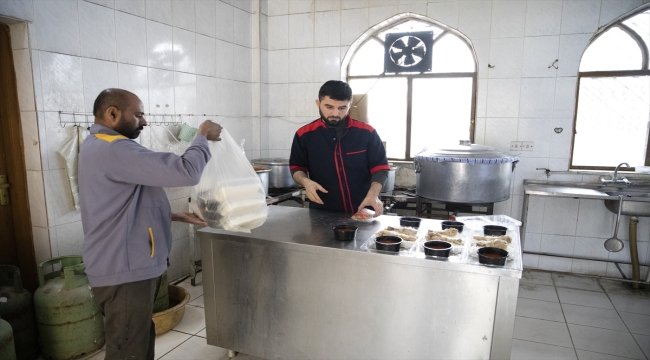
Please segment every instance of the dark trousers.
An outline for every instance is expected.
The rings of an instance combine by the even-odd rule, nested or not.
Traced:
[[[159,283],[159,278],[146,280],[105,287],[94,287],[92,290],[96,300],[105,317],[106,355],[105,360],[124,360],[128,359],[141,360],[154,360],[155,327],[152,319],[153,305]]]

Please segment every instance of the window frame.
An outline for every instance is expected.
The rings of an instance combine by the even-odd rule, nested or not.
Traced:
[[[569,159],[569,170],[598,170],[613,171],[616,167],[600,166],[577,166],[573,165],[573,161],[575,145],[575,140],[577,132],[577,124],[581,79],[588,78],[611,77],[609,78],[622,77],[650,76],[649,59],[649,50],[643,39],[638,34],[638,33],[623,23],[626,21],[649,10],[650,10],[650,5],[645,5],[621,17],[599,31],[593,36],[583,52],[580,63],[582,62],[582,57],[593,43],[601,36],[613,28],[618,28],[631,37],[639,47],[641,52],[641,70],[618,70],[592,71],[578,72],[575,95],[575,107],[573,117],[573,123],[570,158]],[[644,166],[650,166],[650,131],[645,144],[646,150],[644,162]]]
[[[461,33],[432,19],[414,13],[404,13],[392,17],[372,27],[353,43],[345,57],[341,69],[341,76],[348,84],[351,80],[364,79],[393,78],[407,78],[407,99],[405,155],[403,159],[388,158],[392,161],[412,161],[415,154],[411,154],[411,127],[413,79],[422,78],[472,78],[472,90],[470,116],[469,140],[474,143],[475,138],[477,97],[478,87],[478,62],[475,50],[468,38]],[[444,30],[434,40],[439,41],[445,36],[449,35],[458,37],[468,48],[473,57],[475,72],[418,73],[405,73],[369,75],[349,75],[351,65],[359,49],[369,41],[374,39],[384,46],[384,41],[377,35],[387,30],[412,20],[423,22],[440,28]]]

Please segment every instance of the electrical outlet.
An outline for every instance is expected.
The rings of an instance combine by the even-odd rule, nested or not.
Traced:
[[[510,145],[510,151],[521,151],[522,149],[522,145],[523,145],[521,141],[512,141]]]
[[[521,151],[533,151],[533,142],[531,141],[523,141],[521,147]]]

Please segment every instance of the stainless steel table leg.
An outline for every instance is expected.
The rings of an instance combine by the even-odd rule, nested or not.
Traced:
[[[525,193],[522,208],[522,213],[521,220],[522,224],[520,234],[521,248],[523,252],[524,247],[524,243],[526,234],[527,220],[529,201],[529,199],[530,195],[526,194]]]

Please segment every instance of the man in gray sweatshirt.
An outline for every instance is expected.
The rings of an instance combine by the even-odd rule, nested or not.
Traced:
[[[182,156],[171,153],[153,152],[133,141],[147,124],[142,101],[133,93],[120,89],[106,89],[101,92],[94,102],[95,122],[90,129],[90,134],[84,141],[80,150],[78,170],[81,213],[84,236],[83,257],[89,281],[96,300],[105,316],[106,344],[106,359],[154,359],[155,328],[151,319],[156,288],[156,280],[168,268],[168,260],[172,245],[171,222],[178,221],[206,225],[198,217],[189,213],[173,213],[163,187],[193,186],[199,182],[203,169],[211,156],[207,140],[218,141],[222,128],[208,119],[200,125],[197,136]]]

